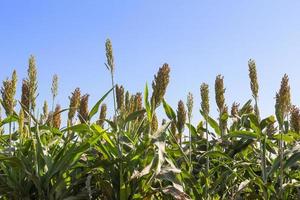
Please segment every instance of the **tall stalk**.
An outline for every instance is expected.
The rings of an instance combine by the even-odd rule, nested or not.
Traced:
[[[221,138],[223,141],[224,131],[224,127],[223,123],[222,116],[225,110],[225,100],[224,93],[225,95],[224,81],[224,77],[220,75],[218,75],[215,80],[215,98],[219,113],[219,126],[221,130]]]
[[[188,122],[190,126],[191,124],[192,113],[193,107],[193,97],[192,93],[189,93],[187,97],[187,104],[186,102],[188,113]],[[192,140],[191,131],[189,127],[189,152],[190,168],[190,172],[192,172]]]
[[[283,134],[288,132],[288,127],[284,128],[284,125],[285,119],[288,120],[288,117],[291,106],[291,97],[290,92],[289,79],[287,75],[285,74],[282,79],[280,88],[279,92],[276,95],[276,103],[275,107],[277,120],[278,120],[280,131],[279,151],[280,161],[280,173],[279,180],[280,190],[279,195],[281,199],[283,196],[283,192],[284,174],[283,163],[284,155],[283,157],[284,151]]]

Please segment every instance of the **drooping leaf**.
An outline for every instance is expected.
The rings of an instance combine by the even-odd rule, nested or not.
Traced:
[[[114,87],[112,88],[98,101],[93,107],[90,112],[88,116],[89,116],[89,120],[91,120],[92,117],[98,112],[100,105],[105,99],[114,88]]]
[[[165,112],[167,116],[170,120],[176,121],[176,115],[174,111],[167,103],[163,98],[163,105]]]

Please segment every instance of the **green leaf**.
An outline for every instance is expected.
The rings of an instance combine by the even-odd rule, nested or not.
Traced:
[[[1,121],[0,123],[0,127],[4,125],[9,123],[18,121],[18,116],[16,115],[11,115]]]
[[[298,152],[294,153],[286,162],[285,161],[284,168],[287,168],[293,165],[300,160],[300,152]]]
[[[229,137],[241,138],[246,139],[257,139],[258,137],[259,136],[255,133],[250,131],[234,131],[232,132],[231,132],[226,136]]]
[[[97,133],[101,135],[106,142],[107,142],[114,148],[115,146],[111,140],[108,136],[106,131],[102,129],[99,125],[95,124],[93,124],[92,127]]]
[[[137,111],[136,111],[132,113],[131,113],[126,117],[125,122],[126,123],[136,119],[141,116],[143,116],[146,111],[145,109]]]
[[[282,136],[282,140],[288,143],[294,142],[295,141],[294,136],[293,134],[289,133],[285,134],[279,133],[280,134],[276,134],[272,137],[279,141],[280,139],[281,141],[281,134]]]
[[[163,105],[165,112],[167,116],[170,120],[176,121],[176,115],[174,111],[167,103],[163,98]]]
[[[188,123],[186,124],[190,131],[191,131],[191,135],[196,136],[197,136],[197,129],[191,124]]]
[[[260,135],[261,134],[261,130],[258,118],[255,114],[249,114],[248,116],[250,120],[250,126],[253,131]]]
[[[112,88],[98,101],[91,110],[89,114],[89,119],[90,121],[92,117],[98,112],[99,108],[100,105],[109,94],[114,88],[114,87]]]
[[[201,156],[204,157],[209,156],[210,158],[214,157],[215,158],[225,158],[231,160],[233,159],[225,153],[224,153],[220,151],[210,151],[205,153]]]
[[[262,130],[267,127],[267,126],[276,122],[276,120],[274,116],[273,115],[266,118],[261,121],[260,126],[261,130]]]
[[[82,132],[86,132],[90,130],[89,126],[86,124],[79,124],[63,129],[61,132],[71,131],[80,133]]]
[[[209,116],[207,116],[207,120],[208,124],[212,127],[217,135],[221,136],[221,130],[218,123],[212,118]],[[202,110],[200,110],[201,115],[205,118],[206,118],[206,116]]]
[[[249,108],[251,105],[252,100],[251,99],[247,101],[240,110],[239,113],[240,116],[246,113],[246,112]]]
[[[152,113],[151,108],[148,97],[149,94],[148,89],[148,85],[147,82],[144,90],[144,102],[146,109],[148,120],[151,121],[152,119]]]

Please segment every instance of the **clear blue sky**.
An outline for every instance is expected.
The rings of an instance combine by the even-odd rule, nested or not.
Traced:
[[[198,1],[166,0],[140,1],[136,0],[128,1],[70,1],[36,1],[30,0],[24,1],[2,0],[0,5],[0,80],[10,75],[13,69],[17,69],[20,81],[26,74],[29,54],[34,54],[37,60],[39,79],[39,95],[38,99],[40,104],[46,99],[50,101],[50,91],[52,75],[56,72],[60,78],[60,84],[58,102],[64,107],[68,106],[68,96],[75,87],[80,86],[83,92],[91,94],[91,105],[95,103],[110,87],[108,72],[104,66],[105,58],[104,45],[106,37],[112,39],[116,64],[116,76],[117,82],[133,92],[142,91],[146,82],[151,83],[153,76],[165,61],[171,65],[171,80],[166,99],[175,109],[178,99],[186,100],[186,94],[190,91],[195,95],[195,118],[199,118],[199,87],[202,82],[206,82],[210,85],[211,93],[211,100],[215,106],[213,89],[215,76],[219,73],[225,75],[226,95],[226,104],[231,105],[233,101],[244,102],[251,97],[248,77],[247,60],[252,57],[256,60],[259,74],[260,90],[260,103],[263,107],[261,113],[265,116],[273,113],[275,91],[279,88],[282,75],[286,72],[290,77],[293,95],[293,103],[300,104],[299,90],[300,54],[300,1],[262,1],[258,0],[250,1]],[[213,107],[214,113],[217,108]]]

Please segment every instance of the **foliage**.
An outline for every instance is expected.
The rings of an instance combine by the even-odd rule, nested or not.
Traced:
[[[32,72],[27,80],[32,80],[31,98],[27,100],[25,92],[20,102],[13,112],[6,112],[6,118],[0,118],[0,199],[7,200],[31,199],[48,200],[101,199],[107,200],[150,199],[176,199],[180,200],[199,199],[299,199],[300,193],[300,161],[299,129],[300,117],[294,106],[290,126],[289,110],[285,109],[278,123],[273,115],[262,119],[258,111],[258,85],[254,60],[249,66],[251,70],[250,77],[254,103],[250,100],[239,109],[239,104],[234,103],[231,114],[225,113],[224,85],[222,75],[217,76],[215,89],[221,96],[216,95],[216,100],[220,114],[216,120],[208,113],[209,102],[204,97],[200,112],[204,118],[195,125],[191,124],[192,102],[188,102],[188,123],[184,123],[186,114],[182,100],[176,113],[163,97],[169,81],[169,69],[165,63],[153,82],[154,93],[150,96],[147,84],[143,95],[144,101],[142,106],[141,93],[132,96],[128,91],[124,96],[124,87],[117,86],[114,113],[111,118],[107,117],[105,100],[108,95],[115,92],[115,88],[112,69],[116,70],[113,59],[111,42],[107,40],[106,47],[112,82],[112,86],[89,111],[87,95],[81,96],[79,87],[70,96],[70,108],[48,113],[45,105],[44,114],[38,120],[35,105],[37,84],[34,57],[30,57],[30,68]],[[157,123],[156,110],[162,103],[167,119],[157,128],[153,128],[153,122]],[[61,128],[50,120],[58,121],[67,112],[68,122]],[[202,96],[208,96],[208,85],[202,84]],[[281,100],[276,103],[277,108],[288,108],[287,104],[280,105]],[[286,94],[289,94],[288,80],[285,74]],[[6,104],[2,98],[1,103],[6,110]],[[30,106],[20,103],[30,101]],[[55,88],[59,87],[55,81]],[[18,102],[14,98],[11,102]],[[93,119],[98,115],[100,119]],[[20,112],[15,110],[20,107]],[[74,117],[77,111],[78,117]],[[189,135],[186,141],[185,136]]]

